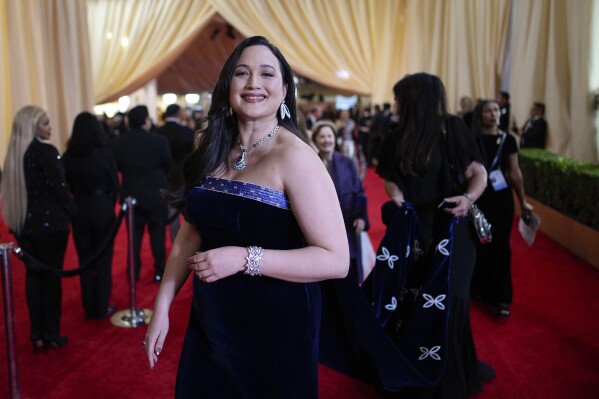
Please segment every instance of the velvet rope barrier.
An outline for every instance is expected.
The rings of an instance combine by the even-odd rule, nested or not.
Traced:
[[[80,266],[81,267],[63,270],[58,270],[48,266],[31,255],[19,247],[15,248],[14,254],[22,260],[26,267],[30,271],[42,273],[53,273],[58,275],[61,277],[73,277],[90,268],[95,260],[97,259],[112,242],[116,236],[121,223],[127,211],[127,204],[124,202],[118,216],[113,223],[98,250],[90,258],[83,261],[80,260]]]
[[[13,243],[0,243],[0,256],[2,272],[3,297],[4,305],[4,311],[6,331],[6,343],[8,366],[8,374],[11,399],[20,399],[20,394],[18,380],[16,345],[16,328],[14,312],[12,284],[12,275],[10,258],[10,254],[13,248]]]

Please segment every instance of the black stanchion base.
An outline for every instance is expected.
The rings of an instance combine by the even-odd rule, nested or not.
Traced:
[[[121,311],[120,311],[111,316],[111,320],[112,324],[118,327],[133,328],[149,324],[151,317],[153,313],[152,310],[146,309],[136,309],[133,313],[131,309],[126,309]]]

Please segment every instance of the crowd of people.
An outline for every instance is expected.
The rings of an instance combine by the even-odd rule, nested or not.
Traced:
[[[25,106],[15,114],[1,184],[3,217],[21,248],[56,272],[36,270],[28,264],[25,287],[30,321],[30,336],[35,352],[64,347],[69,342],[61,330],[61,272],[70,230],[82,268],[80,276],[82,305],[87,319],[105,319],[118,309],[110,303],[116,203],[134,197],[133,253],[134,285],[141,275],[142,237],[147,226],[154,263],[153,281],[159,284],[154,311],[143,345],[150,367],[154,369],[169,331],[169,307],[186,280],[193,277],[193,302],[177,375],[176,397],[274,397],[317,398],[321,308],[328,306],[320,281],[337,280],[350,284],[357,299],[366,288],[361,238],[370,225],[363,181],[367,167],[374,167],[384,181],[390,207],[414,210],[422,240],[411,256],[434,254],[442,232],[453,226],[448,293],[448,319],[443,372],[422,386],[401,380],[402,390],[395,392],[381,388],[388,397],[465,398],[495,376],[491,366],[477,359],[469,318],[470,296],[496,305],[499,317],[509,318],[512,295],[509,240],[515,211],[514,192],[522,214],[533,212],[526,200],[517,154],[520,147],[545,147],[548,132],[542,103],[534,102],[530,119],[519,130],[510,109],[509,94],[502,91],[496,100],[461,98],[458,116],[448,113],[444,85],[438,77],[424,73],[407,75],[390,88],[395,102],[333,111],[320,103],[297,105],[294,75],[282,52],[265,38],[257,36],[244,39],[228,58],[220,74],[206,118],[194,122],[185,108],[173,103],[164,110],[164,124],[155,126],[145,105],[139,105],[109,121],[85,111],[76,116],[64,156],[47,141],[51,136],[50,115],[38,106]],[[467,218],[475,202],[493,227],[493,242],[481,245],[470,223],[451,223]],[[364,316],[361,322],[378,332],[376,318]],[[166,229],[173,243],[169,254],[166,250]],[[405,364],[404,354],[399,355],[397,364]]]

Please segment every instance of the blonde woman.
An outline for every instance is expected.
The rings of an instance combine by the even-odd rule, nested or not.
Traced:
[[[52,132],[49,117],[44,110],[36,106],[24,106],[14,117],[8,150],[4,165],[2,185],[2,210],[4,220],[17,240],[20,247],[34,258],[54,269],[61,270],[68,240],[70,217],[73,207],[69,188],[65,178],[64,168],[57,149],[44,141],[50,138]],[[28,267],[26,274],[26,295],[30,318],[31,338],[35,353],[42,349],[47,351],[48,347],[61,348],[67,343],[67,337],[60,335],[61,299],[61,282],[59,274],[35,271]]]

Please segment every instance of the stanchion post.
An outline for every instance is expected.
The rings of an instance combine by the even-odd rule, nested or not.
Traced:
[[[8,370],[10,393],[12,399],[19,399],[20,395],[18,379],[16,343],[16,327],[14,311],[12,284],[12,276],[10,258],[10,254],[12,251],[13,243],[0,243],[0,253],[1,257],[3,293],[6,333],[6,344],[8,363]]]
[[[128,243],[128,266],[129,270],[130,292],[130,307],[132,318],[137,314],[136,301],[136,285],[135,266],[134,239],[134,230],[135,228],[134,223],[135,219],[134,214],[134,209],[137,201],[132,197],[128,197],[124,200],[127,205]]]
[[[128,267],[130,287],[130,309],[121,311],[114,314],[111,318],[112,323],[118,326],[125,327],[136,327],[148,323],[151,315],[151,311],[147,309],[137,309],[136,304],[136,286],[134,245],[134,209],[137,201],[131,197],[126,197],[123,204],[123,210],[127,212],[128,240]]]

